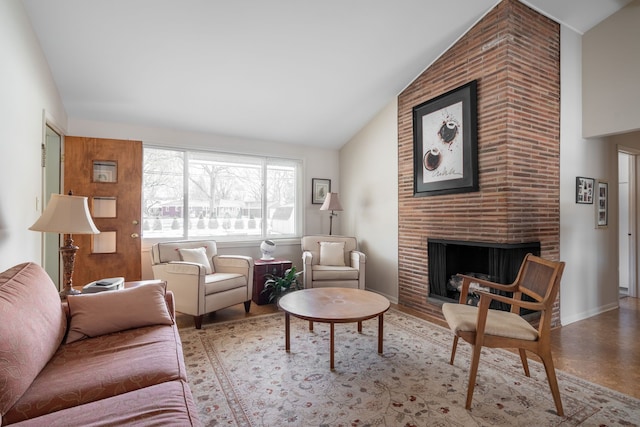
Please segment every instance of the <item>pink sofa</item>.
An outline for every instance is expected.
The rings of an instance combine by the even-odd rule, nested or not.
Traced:
[[[172,294],[165,291],[165,283],[152,283],[124,290],[69,297],[67,303],[61,303],[54,285],[42,268],[30,262],[13,267],[0,275],[0,426],[76,426],[129,425],[201,426],[187,381],[181,344],[174,318]]]

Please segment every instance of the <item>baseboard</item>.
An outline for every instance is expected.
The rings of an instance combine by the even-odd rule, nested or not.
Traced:
[[[613,310],[617,309],[619,306],[618,301],[613,303],[609,304],[592,309],[572,316],[562,317],[561,321],[562,327],[578,321],[584,320],[591,317]]]

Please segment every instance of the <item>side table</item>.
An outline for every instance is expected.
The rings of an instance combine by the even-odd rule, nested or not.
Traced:
[[[285,259],[274,259],[270,260],[256,259],[254,261],[254,278],[252,299],[255,304],[262,305],[270,303],[267,295],[262,293],[267,278],[265,276],[269,274],[278,276],[282,276],[286,270],[292,267],[292,262]]]

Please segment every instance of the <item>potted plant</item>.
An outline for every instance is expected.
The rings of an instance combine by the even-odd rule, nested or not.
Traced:
[[[266,294],[269,298],[269,302],[273,302],[278,300],[284,295],[289,292],[302,289],[302,285],[298,281],[298,277],[304,272],[296,272],[296,267],[293,266],[285,271],[283,276],[278,276],[270,274],[265,275],[266,279],[262,293]]]

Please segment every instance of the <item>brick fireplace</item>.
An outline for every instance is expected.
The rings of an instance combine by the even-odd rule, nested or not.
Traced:
[[[399,214],[399,303],[423,312],[440,315],[440,306],[430,300],[428,239],[477,242],[484,244],[514,245],[539,241],[541,256],[555,260],[559,259],[559,180],[560,102],[560,28],[558,24],[515,0],[503,0],[401,93],[398,100]],[[412,108],[424,102],[472,81],[478,80],[478,154],[479,192],[423,197],[413,197],[413,135]],[[556,301],[554,322],[559,325],[559,309]]]

